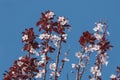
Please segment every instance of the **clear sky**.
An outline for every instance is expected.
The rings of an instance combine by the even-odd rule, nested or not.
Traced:
[[[66,45],[68,46],[68,45],[72,46],[70,48],[69,58],[71,59],[71,63],[74,62],[74,53],[80,50],[80,46],[79,45],[78,40],[83,31],[88,30],[92,31],[93,26],[94,28],[94,23],[96,22],[101,18],[104,20],[108,20],[109,27],[109,31],[111,36],[109,38],[111,42],[111,44],[115,47],[110,51],[108,52],[109,56],[109,65],[103,69],[103,80],[109,80],[109,76],[116,71],[116,66],[120,64],[119,59],[120,61],[120,52],[119,54],[120,46],[120,0],[0,0],[0,80],[2,80],[4,70],[8,70],[11,65],[13,64],[14,60],[18,59],[18,57],[24,55],[25,53],[21,51],[23,45],[21,41],[21,37],[22,37],[21,33],[25,28],[30,27],[36,27],[35,25],[37,21],[38,21],[40,17],[40,13],[46,11],[46,10],[50,10],[54,11],[57,16],[63,16],[61,15],[68,17],[70,25],[72,26],[72,30],[70,31],[68,41]],[[71,66],[70,63],[68,63],[64,66],[68,67],[64,69],[65,75],[62,75],[60,80],[66,80],[66,73],[68,72],[71,79],[69,80],[75,80],[74,77],[74,75],[70,73]],[[83,78],[84,80],[88,80],[87,78]]]

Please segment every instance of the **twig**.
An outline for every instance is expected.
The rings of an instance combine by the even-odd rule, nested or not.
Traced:
[[[58,48],[58,52],[56,58],[56,64],[55,73],[54,80],[57,80],[58,76],[57,75],[58,66],[60,53],[62,40],[60,40],[59,47]]]
[[[45,58],[45,68],[44,66],[45,72],[43,80],[47,80],[46,79],[47,67],[47,60]],[[46,46],[47,49],[48,47],[49,38],[46,43],[47,43]],[[45,54],[45,57],[47,57],[47,54],[48,50]]]
[[[83,73],[84,75],[85,69],[87,67],[84,67],[82,70],[81,75],[79,80],[81,80]],[[85,66],[86,66],[87,65],[89,60],[87,59],[86,58]],[[88,54],[88,57],[90,57],[91,53],[90,51]]]

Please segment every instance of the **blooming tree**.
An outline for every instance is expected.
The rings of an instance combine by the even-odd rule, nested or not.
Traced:
[[[9,70],[4,72],[4,76],[3,80],[31,80],[36,79],[47,80],[49,79],[54,80],[58,80],[59,76],[65,73],[62,73],[62,69],[66,66],[64,66],[66,61],[67,63],[69,60],[67,57],[67,53],[63,54],[65,55],[62,59],[60,58],[62,46],[63,45],[66,43],[67,37],[67,30],[69,30],[72,28],[71,27],[68,22],[68,19],[63,16],[61,16],[57,17],[57,20],[56,20],[54,12],[50,11],[45,11],[47,12],[41,13],[41,17],[40,19],[36,24],[36,25],[39,29],[39,34],[35,34],[34,29],[35,28],[29,28],[22,32],[22,41],[24,45],[22,50],[27,52],[26,56],[22,56],[17,59],[19,60],[15,60],[13,66],[10,67]],[[108,49],[109,51],[112,47],[109,40],[107,39],[109,35],[109,33],[107,29],[108,27],[107,22],[105,22],[103,23],[100,19],[100,21],[96,23],[94,28],[93,29],[94,32],[92,33],[88,31],[83,32],[82,36],[80,37],[79,42],[81,46],[81,51],[76,52],[75,55],[77,59],[78,57],[78,63],[71,63],[72,67],[76,74],[76,79],[74,80],[82,80],[83,75],[84,75],[86,70],[86,66],[87,66],[91,57],[95,52],[95,61],[93,65],[90,69],[91,74],[88,76],[89,80],[102,80],[102,66],[107,66],[108,64],[108,60],[107,62],[108,56]],[[120,67],[117,67],[117,73],[115,76],[114,74],[110,76],[111,80],[117,80],[118,77],[120,80],[120,74],[119,76],[120,71]],[[55,59],[51,58],[54,57],[55,57]],[[50,53],[50,57],[49,55]]]

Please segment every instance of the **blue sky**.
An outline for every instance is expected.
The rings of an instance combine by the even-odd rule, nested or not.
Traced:
[[[25,53],[21,51],[23,45],[21,41],[21,33],[25,28],[32,27],[36,27],[35,25],[37,21],[38,21],[40,17],[40,13],[46,11],[46,10],[50,10],[54,11],[57,16],[63,16],[61,15],[68,17],[70,23],[72,27],[72,30],[70,31],[68,41],[66,45],[68,46],[68,45],[72,46],[70,48],[69,58],[74,62],[74,57],[70,57],[75,55],[74,54],[74,53],[80,50],[80,46],[78,42],[78,40],[83,31],[88,30],[92,31],[93,26],[94,28],[94,23],[96,22],[101,18],[104,20],[108,20],[109,27],[109,31],[111,35],[109,38],[111,42],[111,44],[115,47],[110,51],[108,53],[110,58],[109,59],[109,63],[108,67],[104,67],[103,72],[103,80],[109,80],[109,78],[110,74],[115,72],[116,70],[116,66],[120,64],[119,59],[120,61],[120,52],[119,54],[120,46],[120,35],[119,37],[120,29],[120,4],[120,0],[0,0],[0,38],[1,36],[0,43],[0,80],[2,80],[4,70],[8,70],[9,68],[18,57],[24,55]],[[70,72],[71,66],[69,62],[68,64],[67,62],[66,67],[68,67],[63,70],[67,70],[67,72]],[[67,76],[63,75],[60,80],[64,80],[67,78],[65,77]],[[73,77],[72,76],[70,80],[74,80],[74,76]],[[74,75],[72,74],[70,73],[69,76]],[[86,80],[86,78],[82,78],[85,80]],[[66,75],[66,71],[65,72]]]

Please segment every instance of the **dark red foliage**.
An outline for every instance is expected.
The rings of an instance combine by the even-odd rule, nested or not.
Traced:
[[[16,80],[20,80],[18,79],[24,80],[29,79],[33,79],[36,73],[39,72],[38,68],[36,64],[36,60],[38,59],[34,58],[30,58],[26,56],[27,57],[23,57],[20,59],[15,61],[13,66],[9,68],[9,72],[5,73],[3,80],[14,80],[12,79]]]
[[[38,42],[34,41],[35,42],[30,43],[33,48],[35,49],[39,48],[39,46]]]
[[[33,30],[33,28],[28,28],[30,29],[25,29],[25,31],[21,33],[24,35],[22,36],[27,35],[28,35],[28,39],[27,40],[23,40],[21,41],[25,43],[25,44],[23,48],[24,52],[26,49],[29,53],[31,48],[35,49],[39,48],[39,45],[37,41],[35,41],[37,34],[36,36]]]
[[[26,44],[25,44],[23,48],[24,52],[26,49],[29,53],[30,52],[31,46],[32,45]]]
[[[65,34],[65,29],[69,29],[70,27],[70,25],[61,25],[60,23],[56,22],[55,22],[57,25],[56,24],[57,28],[55,26],[53,29],[55,32],[62,35],[63,34]]]
[[[26,28],[24,32],[22,32],[22,41],[24,44],[23,50],[28,52],[28,55],[26,57],[22,57],[21,59],[15,61],[13,66],[11,67],[10,67],[9,71],[4,74],[4,79],[2,80],[20,80],[18,79],[24,80],[28,79],[29,80],[33,80],[34,76],[39,72],[39,68],[45,68],[45,67],[49,61],[50,59],[51,58],[46,55],[50,52],[51,53],[53,53],[55,49],[52,45],[51,46],[52,40],[48,39],[45,39],[41,40],[40,46],[42,47],[39,47],[39,43],[36,41],[36,37],[39,37],[34,33],[33,28],[28,28],[27,30]],[[63,42],[67,42],[62,37],[63,34],[65,34],[65,30],[70,28],[70,26],[68,24],[62,25],[58,22],[53,20],[54,16],[50,18],[45,15],[51,11],[46,11],[46,12],[41,14],[41,18],[40,19],[36,24],[36,26],[39,26],[39,31],[41,31],[41,33],[47,33],[49,35],[53,34],[53,33],[62,38],[62,40],[61,38],[61,43]],[[46,58],[46,62],[41,64],[42,65],[36,65],[36,61],[40,61],[35,58],[31,58],[30,54],[31,55],[32,54],[31,49],[35,49],[35,50],[37,49],[40,48],[40,52],[41,52],[47,56],[45,56]]]
[[[85,46],[87,43],[94,44],[94,41],[97,39],[92,35],[93,34],[87,31],[82,33],[84,34],[81,36],[79,41],[82,46]]]
[[[56,49],[51,46],[48,46],[48,51],[52,53],[54,53],[52,52]]]
[[[50,18],[50,19],[45,16],[45,14],[49,12],[49,11],[46,12],[41,14],[42,17],[40,19],[36,24],[36,26],[37,26],[41,27],[39,29],[39,31],[44,30],[48,32],[51,32],[52,30],[53,24],[52,26],[53,22],[52,19],[54,18]],[[50,27],[47,27],[47,25],[50,25]]]
[[[108,40],[105,40],[107,39],[103,36],[102,40],[97,44],[100,46],[100,49],[103,53],[106,52],[106,51],[111,49],[112,47],[112,46]]]
[[[28,28],[30,29],[25,29],[25,31],[21,33],[24,35],[22,36],[27,35],[28,35],[28,39],[22,42],[32,42],[36,37],[36,36],[33,31],[33,28]]]
[[[43,50],[47,48],[47,51],[48,52],[53,53],[55,50],[55,48],[49,45],[48,44],[46,41],[44,41],[41,43],[42,47],[41,45],[42,49],[42,51],[41,49],[42,53],[46,53],[46,52]],[[47,44],[47,47],[46,46]]]
[[[39,29],[39,31],[43,30],[48,33],[50,32],[51,34],[52,32],[53,31],[59,34],[65,34],[65,28],[70,29],[70,25],[66,24],[64,25],[62,25],[58,22],[53,20],[53,18],[50,18],[50,19],[45,16],[45,14],[49,12],[50,11],[46,11],[46,12],[41,14],[42,18],[41,16],[40,20],[36,23],[36,27],[37,26],[41,27]],[[46,26],[50,25],[49,26],[49,27]]]

